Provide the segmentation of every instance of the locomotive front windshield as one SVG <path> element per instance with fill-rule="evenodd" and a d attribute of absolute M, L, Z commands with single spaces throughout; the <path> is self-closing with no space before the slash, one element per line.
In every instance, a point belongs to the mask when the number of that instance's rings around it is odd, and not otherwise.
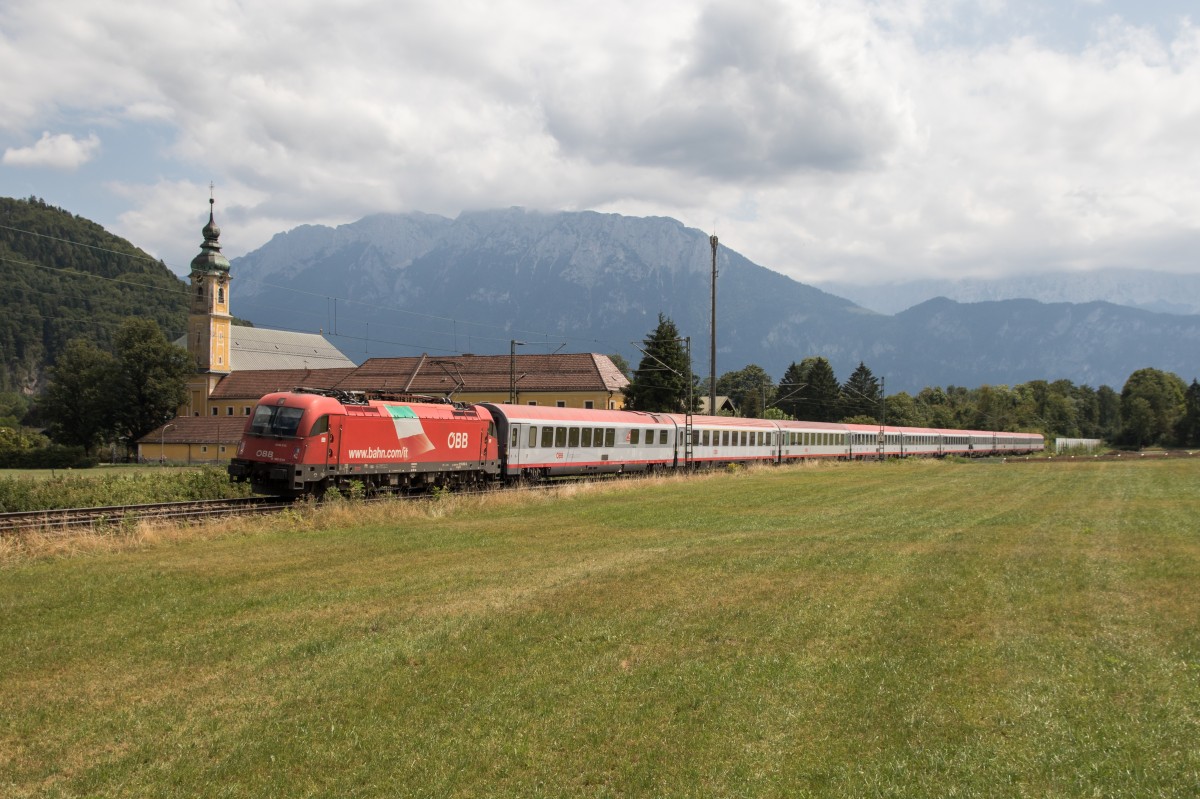
<path fill-rule="evenodd" d="M 282 406 L 275 406 L 259 405 L 255 410 L 249 432 L 254 435 L 269 436 L 295 436 L 305 409 Z"/>

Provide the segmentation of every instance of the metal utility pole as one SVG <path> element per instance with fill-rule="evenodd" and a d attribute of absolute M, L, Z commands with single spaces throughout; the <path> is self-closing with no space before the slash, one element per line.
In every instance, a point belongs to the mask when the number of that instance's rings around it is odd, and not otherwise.
<path fill-rule="evenodd" d="M 686 380 L 687 380 L 687 394 L 685 414 L 684 447 L 684 457 L 685 463 L 690 465 L 693 459 L 693 382 L 691 339 L 690 336 L 684 339 L 688 365 Z"/>
<path fill-rule="evenodd" d="M 516 404 L 516 367 L 515 363 L 516 347 L 520 345 L 525 345 L 525 341 L 510 340 L 510 383 L 509 404 Z"/>
<path fill-rule="evenodd" d="M 886 402 L 885 377 L 880 377 L 880 436 L 886 443 L 886 428 L 887 424 L 886 415 Z M 881 452 L 881 460 L 884 459 Z M 902 442 L 902 435 L 900 439 Z"/>
<path fill-rule="evenodd" d="M 716 335 L 716 302 L 717 280 L 717 263 L 718 238 L 715 233 L 709 237 L 712 253 L 711 288 L 711 330 L 710 353 L 710 370 L 709 415 L 716 415 Z"/>

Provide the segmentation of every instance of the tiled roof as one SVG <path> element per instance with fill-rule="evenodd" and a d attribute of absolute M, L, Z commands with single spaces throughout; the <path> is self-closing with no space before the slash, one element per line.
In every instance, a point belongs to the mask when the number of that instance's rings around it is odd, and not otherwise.
<path fill-rule="evenodd" d="M 179 417 L 152 431 L 138 440 L 138 444 L 189 444 L 193 443 L 206 444 L 236 444 L 240 441 L 248 416 L 234 416 Z"/>
<path fill-rule="evenodd" d="M 374 358 L 368 360 L 336 387 L 348 390 L 384 390 L 443 395 L 461 385 L 459 392 L 508 392 L 514 368 L 519 391 L 622 391 L 629 382 L 607 356 L 591 353 L 547 355 L 517 355 L 512 359 L 507 355 L 477 356 Z"/>
<path fill-rule="evenodd" d="M 211 400 L 254 399 L 275 391 L 286 391 L 300 386 L 316 388 L 331 388 L 356 371 L 354 367 L 346 368 L 304 369 L 273 369 L 236 371 L 221 380 L 210 396 Z"/>

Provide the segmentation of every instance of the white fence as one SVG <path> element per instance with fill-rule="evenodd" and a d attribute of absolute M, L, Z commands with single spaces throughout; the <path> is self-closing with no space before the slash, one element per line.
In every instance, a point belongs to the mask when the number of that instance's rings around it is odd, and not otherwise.
<path fill-rule="evenodd" d="M 1103 445 L 1103 441 L 1099 439 L 1069 438 L 1055 438 L 1055 452 L 1060 453 L 1064 451 L 1073 451 L 1080 450 L 1088 452 L 1094 451 L 1098 449 Z"/>

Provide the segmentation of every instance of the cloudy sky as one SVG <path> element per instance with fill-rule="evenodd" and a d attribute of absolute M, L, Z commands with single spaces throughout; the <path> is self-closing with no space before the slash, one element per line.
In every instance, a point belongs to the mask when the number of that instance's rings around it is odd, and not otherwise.
<path fill-rule="evenodd" d="M 265 0 L 5 0 L 0 6 L 0 196 L 35 196 L 100 223 L 184 272 L 198 249 L 213 182 L 225 253 L 235 257 L 300 224 L 341 224 L 380 211 L 419 211 L 454 216 L 464 210 L 513 206 L 668 216 L 710 232 L 752 260 L 798 279 L 873 283 L 934 276 L 984 276 L 1122 266 L 1200 273 L 1200 12 L 1193 0 L 610 0 L 606 2 L 470 0 L 453 2 Z"/>

